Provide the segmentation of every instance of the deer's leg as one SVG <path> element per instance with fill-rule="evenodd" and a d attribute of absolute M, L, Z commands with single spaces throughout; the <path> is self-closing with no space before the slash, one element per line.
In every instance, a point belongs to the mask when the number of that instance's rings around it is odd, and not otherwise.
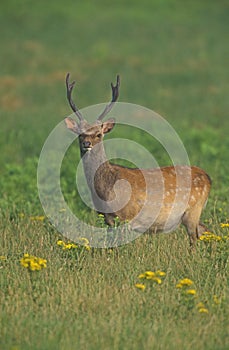
<path fill-rule="evenodd" d="M 196 241 L 204 231 L 202 224 L 199 224 L 200 215 L 201 215 L 202 208 L 198 206 L 190 208 L 188 211 L 187 210 L 184 214 L 182 218 L 182 223 L 186 228 L 189 236 L 190 242 L 191 247 L 195 245 Z"/>
<path fill-rule="evenodd" d="M 198 227 L 198 237 L 199 239 L 201 235 L 205 232 L 209 231 L 209 230 L 203 223 L 199 222 Z"/>
<path fill-rule="evenodd" d="M 108 214 L 106 213 L 105 215 L 104 213 L 105 219 L 106 224 L 110 227 L 114 227 L 114 223 L 115 223 L 114 219 L 114 215 Z"/>

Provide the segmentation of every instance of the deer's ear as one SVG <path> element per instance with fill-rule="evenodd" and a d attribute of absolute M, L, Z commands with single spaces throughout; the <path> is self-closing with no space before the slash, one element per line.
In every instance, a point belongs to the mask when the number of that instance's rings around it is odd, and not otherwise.
<path fill-rule="evenodd" d="M 69 117 L 68 117 L 64 119 L 64 121 L 68 129 L 69 129 L 73 132 L 77 134 L 79 134 L 79 127 L 76 121 L 73 119 Z"/>
<path fill-rule="evenodd" d="M 111 118 L 109 119 L 103 123 L 102 129 L 104 134 L 110 132 L 113 128 L 115 125 L 115 119 Z"/>

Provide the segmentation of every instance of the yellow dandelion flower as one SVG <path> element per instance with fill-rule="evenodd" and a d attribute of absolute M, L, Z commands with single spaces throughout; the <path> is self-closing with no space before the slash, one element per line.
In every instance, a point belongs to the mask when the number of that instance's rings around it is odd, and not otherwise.
<path fill-rule="evenodd" d="M 39 266 L 44 267 L 46 267 L 47 263 L 47 260 L 41 258 L 37 258 L 37 262 Z"/>
<path fill-rule="evenodd" d="M 83 247 L 87 250 L 91 250 L 90 243 L 88 239 L 84 237 L 82 237 L 81 236 L 80 241 L 82 241 L 82 243 Z"/>
<path fill-rule="evenodd" d="M 202 241 L 208 242 L 209 241 L 219 241 L 223 238 L 219 236 L 210 232 L 204 232 L 199 239 Z"/>
<path fill-rule="evenodd" d="M 182 288 L 184 286 L 180 283 L 179 282 L 176 286 L 176 288 Z"/>
<path fill-rule="evenodd" d="M 30 262 L 30 270 L 33 271 L 37 270 L 41 270 L 41 266 L 38 264 L 39 263 L 32 260 Z"/>
<path fill-rule="evenodd" d="M 64 244 L 63 248 L 64 250 L 68 250 L 72 249 L 77 248 L 77 245 L 72 243 L 66 243 L 68 244 Z"/>
<path fill-rule="evenodd" d="M 145 271 L 145 273 L 144 273 L 146 278 L 150 278 L 149 279 L 155 276 L 155 272 L 151 271 Z"/>
<path fill-rule="evenodd" d="M 84 248 L 89 251 L 91 249 L 89 240 L 87 238 L 83 237 L 79 238 L 79 240 L 83 242 L 79 244 L 83 245 Z"/>
<path fill-rule="evenodd" d="M 68 244 L 64 243 L 62 246 L 63 251 L 64 250 L 68 249 L 67 246 L 68 248 Z"/>
<path fill-rule="evenodd" d="M 212 239 L 216 241 L 218 241 L 222 240 L 222 237 L 221 236 L 213 235 Z"/>
<path fill-rule="evenodd" d="M 24 254 L 23 258 L 20 259 L 20 263 L 23 267 L 27 268 L 31 271 L 38 271 L 42 269 L 42 268 L 46 268 L 47 260 L 37 257 L 30 255 L 26 253 L 27 254 Z"/>
<path fill-rule="evenodd" d="M 29 262 L 25 260 L 20 260 L 20 263 L 23 267 L 28 268 L 29 266 Z"/>
<path fill-rule="evenodd" d="M 89 240 L 86 238 L 85 237 L 82 237 L 78 239 L 84 243 L 84 244 L 89 245 Z"/>
<path fill-rule="evenodd" d="M 44 221 L 45 217 L 46 216 L 32 216 L 31 215 L 30 220 L 35 221 Z"/>
<path fill-rule="evenodd" d="M 229 227 L 229 223 L 222 223 L 220 224 L 221 228 Z"/>
<path fill-rule="evenodd" d="M 197 293 L 195 289 L 190 289 L 186 291 L 186 294 L 191 295 L 196 295 L 196 293 Z"/>
<path fill-rule="evenodd" d="M 57 243 L 57 245 L 62 246 L 63 251 L 64 250 L 68 250 L 76 248 L 78 248 L 78 246 L 76 244 L 72 243 L 68 242 L 70 243 L 65 243 L 64 241 L 60 240 L 58 240 Z"/>
<path fill-rule="evenodd" d="M 217 241 L 223 240 L 222 239 L 222 237 L 217 235 L 212 235 L 211 239 Z"/>
<path fill-rule="evenodd" d="M 201 308 L 201 307 L 205 307 L 204 303 L 203 303 L 200 301 L 196 306 L 196 307 Z"/>
<path fill-rule="evenodd" d="M 200 307 L 198 311 L 200 312 L 198 313 L 208 313 L 209 312 L 207 308 L 203 307 L 201 309 Z"/>
<path fill-rule="evenodd" d="M 202 235 L 199 237 L 200 242 L 201 241 L 207 241 L 209 239 L 206 239 L 206 236 Z"/>
<path fill-rule="evenodd" d="M 143 290 L 145 290 L 146 286 L 144 284 L 140 283 L 136 283 L 135 286 L 137 288 Z"/>
<path fill-rule="evenodd" d="M 158 270 L 154 273 L 157 275 L 161 277 L 165 276 L 167 274 L 165 272 Z"/>
<path fill-rule="evenodd" d="M 221 303 L 220 299 L 215 295 L 214 294 L 213 299 L 214 303 L 218 305 Z"/>
<path fill-rule="evenodd" d="M 188 278 L 183 278 L 185 279 L 180 280 L 178 284 L 179 286 L 179 284 L 183 287 L 184 286 L 188 286 L 193 285 L 193 281 L 192 280 Z"/>
<path fill-rule="evenodd" d="M 157 283 L 157 284 L 161 284 L 162 282 L 161 278 L 157 277 L 152 277 L 151 279 Z"/>
<path fill-rule="evenodd" d="M 200 302 L 195 306 L 198 308 L 205 308 L 205 307 L 204 303 Z"/>
<path fill-rule="evenodd" d="M 155 272 L 154 271 L 150 271 L 148 270 L 143 273 L 139 274 L 138 277 L 139 279 L 143 279 L 152 280 L 158 283 L 159 284 L 163 283 L 162 282 L 161 278 L 158 276 L 164 276 L 164 275 L 160 270 L 160 272 L 161 274 L 158 273 L 159 271 Z"/>
<path fill-rule="evenodd" d="M 4 261 L 7 260 L 7 257 L 2 255 L 0 256 L 0 260 Z"/>

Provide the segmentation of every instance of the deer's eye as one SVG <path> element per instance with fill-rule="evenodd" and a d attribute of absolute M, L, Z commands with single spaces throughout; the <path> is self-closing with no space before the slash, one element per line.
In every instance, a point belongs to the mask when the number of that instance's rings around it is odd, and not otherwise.
<path fill-rule="evenodd" d="M 101 139 L 102 135 L 101 133 L 100 133 L 95 136 L 100 139 Z"/>

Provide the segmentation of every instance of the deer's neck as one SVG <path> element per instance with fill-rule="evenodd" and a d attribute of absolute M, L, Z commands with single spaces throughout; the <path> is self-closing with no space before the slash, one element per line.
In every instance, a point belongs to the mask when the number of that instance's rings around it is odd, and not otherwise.
<path fill-rule="evenodd" d="M 103 144 L 102 142 L 97 145 L 90 151 L 85 153 L 82 157 L 84 169 L 85 174 L 89 188 L 93 193 L 95 189 L 97 192 L 104 191 L 109 187 L 111 187 L 107 185 L 112 185 L 111 182 L 116 182 L 111 180 L 113 172 L 112 166 L 107 159 Z"/>

